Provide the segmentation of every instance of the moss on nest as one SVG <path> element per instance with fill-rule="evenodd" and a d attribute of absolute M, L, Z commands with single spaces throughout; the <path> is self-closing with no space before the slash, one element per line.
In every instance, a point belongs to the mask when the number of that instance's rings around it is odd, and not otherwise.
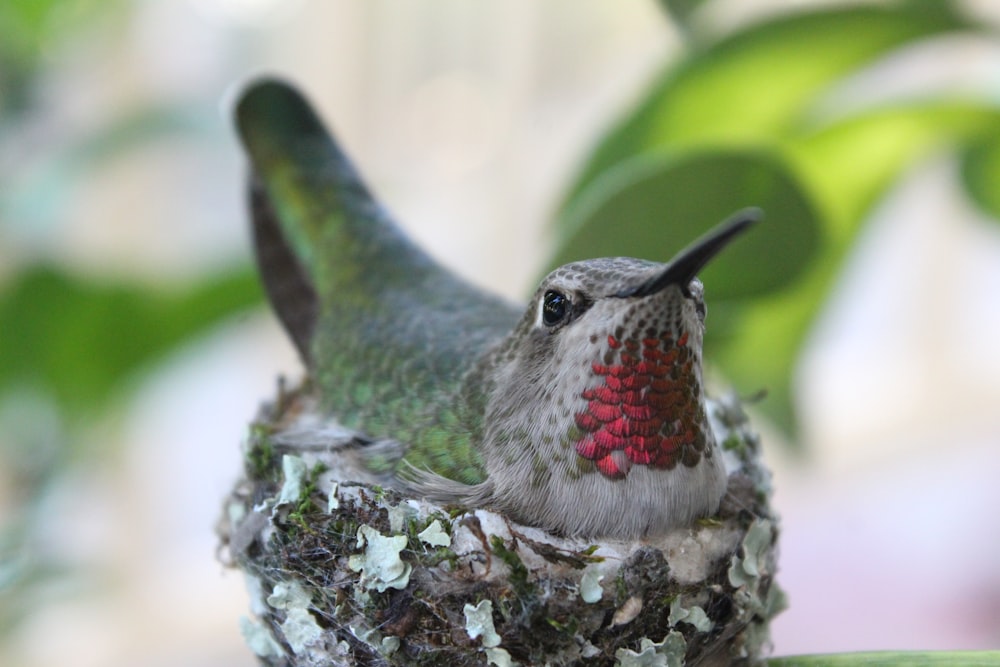
<path fill-rule="evenodd" d="M 760 463 L 758 442 L 735 398 L 712 403 L 709 410 L 730 471 L 730 489 L 719 515 L 661 538 L 640 541 L 564 539 L 510 521 L 492 511 L 440 507 L 375 485 L 372 479 L 353 481 L 350 465 L 351 436 L 328 422 L 317 422 L 307 394 L 282 394 L 274 404 L 265 406 L 250 431 L 243 476 L 228 499 L 220 530 L 226 562 L 246 572 L 253 616 L 242 623 L 250 647 L 266 665 L 567 665 L 585 662 L 593 665 L 750 664 L 766 646 L 768 621 L 782 606 L 780 593 L 774 582 L 777 523 L 769 507 L 769 473 Z"/>

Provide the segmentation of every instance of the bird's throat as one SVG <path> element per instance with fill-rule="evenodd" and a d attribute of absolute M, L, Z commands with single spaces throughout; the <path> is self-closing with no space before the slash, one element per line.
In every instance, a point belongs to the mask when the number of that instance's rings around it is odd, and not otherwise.
<path fill-rule="evenodd" d="M 614 479 L 624 479 L 632 465 L 645 465 L 660 469 L 672 469 L 679 463 L 689 467 L 696 466 L 703 456 L 711 456 L 705 433 L 706 422 L 699 375 L 700 360 L 692 349 L 686 332 L 676 337 L 668 331 L 657 338 L 621 337 L 608 336 L 606 349 L 601 362 L 591 364 L 595 383 L 580 394 L 588 406 L 575 415 L 575 423 L 584 435 L 575 443 L 576 454 L 592 462 L 603 475 Z"/>

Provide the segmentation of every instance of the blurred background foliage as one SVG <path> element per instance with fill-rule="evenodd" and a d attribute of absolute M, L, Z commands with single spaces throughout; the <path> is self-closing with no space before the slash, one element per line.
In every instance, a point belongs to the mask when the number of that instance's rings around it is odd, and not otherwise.
<path fill-rule="evenodd" d="M 950 1 L 914 0 L 874 4 L 828 3 L 762 17 L 732 30 L 712 19 L 708 0 L 660 0 L 665 20 L 673 21 L 684 40 L 683 52 L 666 62 L 641 95 L 624 109 L 578 168 L 553 216 L 555 242 L 550 265 L 586 257 L 624 255 L 667 259 L 684 243 L 743 206 L 763 207 L 766 221 L 703 272 L 711 305 L 706 354 L 724 378 L 746 396 L 765 388 L 769 397 L 758 408 L 795 441 L 797 419 L 793 375 L 805 342 L 875 206 L 918 161 L 947 150 L 960 160 L 960 177 L 970 200 L 994 220 L 1000 216 L 1000 115 L 993 90 L 882 95 L 831 105 L 837 91 L 868 70 L 928 40 L 944 37 L 996 40 L 995 28 L 981 24 Z M 0 466 L 10 512 L 0 533 L 0 632 L 10 630 L 32 604 L 40 604 L 39 586 L 59 571 L 59 564 L 36 559 L 31 548 L 33 517 L 42 510 L 47 483 L 99 446 L 131 386 L 169 354 L 262 300 L 246 256 L 181 279 L 152 279 L 79 269 L 45 248 L 45 230 L 55 230 L 81 180 L 121 158 L 167 141 L 218 142 L 228 139 L 211 100 L 175 100 L 123 106 L 120 114 L 68 140 L 40 163 L 29 154 L 31 144 L 10 139 L 32 130 L 31 118 L 45 106 L 46 91 L 38 75 L 50 51 L 63 42 L 117 34 L 131 7 L 125 0 L 15 0 L 0 5 L 0 149 L 0 261 Z"/>
<path fill-rule="evenodd" d="M 3 92 L 0 107 L 6 116 L 30 112 L 33 82 L 37 71 L 43 64 L 45 51 L 55 42 L 67 39 L 77 39 L 87 34 L 93 22 L 121 17 L 121 2 L 117 0 L 77 0 L 73 2 L 59 2 L 55 0 L 41 0 L 37 2 L 7 2 L 0 6 L 0 29 L 4 38 L 0 44 L 0 88 Z"/>
<path fill-rule="evenodd" d="M 120 159 L 165 142 L 184 140 L 220 141 L 223 137 L 212 102 L 163 100 L 146 106 L 127 105 L 83 133 L 72 127 L 56 150 L 37 157 L 30 150 L 45 141 L 32 138 L 49 103 L 43 74 L 65 44 L 120 35 L 129 22 L 129 3 L 124 0 L 18 0 L 0 3 L 0 434 L 0 494 L 9 509 L 0 528 L 0 633 L 9 632 L 54 590 L 62 590 L 72 577 L 58 560 L 39 559 L 37 526 L 53 483 L 73 466 L 100 453 L 109 420 L 113 422 L 137 376 L 156 367 L 173 351 L 235 313 L 260 302 L 262 292 L 247 260 L 180 280 L 155 280 L 76 268 L 47 246 L 46 236 L 59 233 L 82 184 Z"/>

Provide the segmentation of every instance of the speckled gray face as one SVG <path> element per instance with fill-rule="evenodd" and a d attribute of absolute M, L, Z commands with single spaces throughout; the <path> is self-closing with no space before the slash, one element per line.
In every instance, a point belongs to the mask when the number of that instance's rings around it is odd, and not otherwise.
<path fill-rule="evenodd" d="M 695 279 L 685 285 L 668 285 L 649 295 L 621 297 L 617 295 L 662 274 L 664 266 L 623 257 L 566 265 L 546 277 L 536 294 L 537 314 L 535 329 L 552 339 L 546 347 L 554 358 L 579 360 L 577 364 L 563 362 L 552 366 L 554 385 L 563 389 L 559 402 L 565 407 L 567 438 L 582 461 L 581 469 L 593 468 L 612 479 L 624 478 L 634 464 L 670 470 L 680 463 L 693 468 L 704 455 L 712 455 L 704 436 L 705 416 L 701 400 L 700 351 L 704 313 L 701 284 Z M 573 377 L 559 374 L 564 365 Z"/>
<path fill-rule="evenodd" d="M 626 257 L 610 257 L 570 263 L 554 270 L 543 280 L 536 294 L 536 298 L 546 290 L 556 288 L 583 294 L 593 299 L 613 296 L 641 284 L 652 277 L 662 272 L 665 264 Z"/>
<path fill-rule="evenodd" d="M 628 258 L 605 258 L 562 266 L 543 280 L 521 322 L 498 353 L 492 375 L 496 383 L 487 411 L 486 451 L 491 481 L 504 508 L 531 522 L 553 526 L 582 525 L 586 532 L 610 529 L 588 517 L 615 516 L 624 521 L 621 530 L 629 534 L 659 529 L 689 519 L 688 509 L 703 514 L 717 505 L 724 479 L 707 423 L 701 386 L 701 354 L 704 311 L 701 283 L 694 278 L 684 285 L 669 284 L 648 295 L 619 297 L 620 293 L 662 275 L 665 265 Z M 676 493 L 682 493 L 690 506 L 678 511 Z M 527 514 L 516 507 L 534 507 Z"/>
<path fill-rule="evenodd" d="M 485 414 L 484 451 L 491 495 L 502 509 L 529 523 L 578 534 L 609 534 L 636 535 L 660 532 L 716 511 L 725 488 L 725 474 L 707 420 L 701 377 L 701 351 L 705 313 L 702 284 L 694 277 L 699 269 L 752 220 L 737 219 L 714 230 L 666 264 L 628 258 L 605 258 L 572 263 L 555 270 L 541 283 L 519 325 L 492 355 L 485 374 L 492 380 Z"/>

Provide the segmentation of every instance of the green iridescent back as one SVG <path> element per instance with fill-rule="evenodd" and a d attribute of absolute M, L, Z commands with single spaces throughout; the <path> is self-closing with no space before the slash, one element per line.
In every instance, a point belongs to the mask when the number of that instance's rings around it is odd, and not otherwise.
<path fill-rule="evenodd" d="M 406 445 L 404 461 L 463 483 L 479 483 L 485 478 L 476 446 L 481 433 L 484 394 L 482 364 L 485 353 L 515 327 L 521 313 L 509 304 L 470 285 L 448 272 L 407 239 L 373 198 L 304 98 L 287 84 L 265 80 L 248 87 L 237 107 L 237 123 L 257 181 L 254 216 L 261 270 L 272 304 L 299 348 L 317 388 L 322 407 L 342 423 L 376 440 L 391 439 Z M 399 461 L 371 461 L 375 467 L 396 467 Z"/>

